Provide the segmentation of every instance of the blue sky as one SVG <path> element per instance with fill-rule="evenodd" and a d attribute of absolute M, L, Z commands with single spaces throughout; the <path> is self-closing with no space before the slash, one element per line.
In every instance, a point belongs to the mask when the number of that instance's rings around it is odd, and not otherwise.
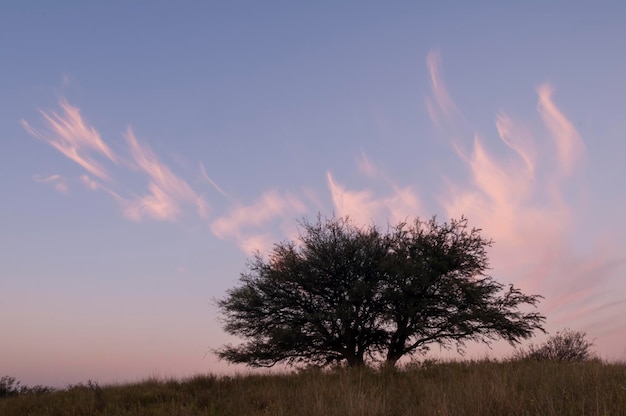
<path fill-rule="evenodd" d="M 490 256 L 494 278 L 546 296 L 540 307 L 552 333 L 565 327 L 588 332 L 602 358 L 626 359 L 625 237 L 626 169 L 623 162 L 626 106 L 625 6 L 620 2 L 526 2 L 515 6 L 488 2 L 263 2 L 6 2 L 0 6 L 0 194 L 0 369 L 28 384 L 63 385 L 89 379 L 109 382 L 234 370 L 215 359 L 209 350 L 232 340 L 222 333 L 213 301 L 235 284 L 253 250 L 267 251 L 272 243 L 295 236 L 295 220 L 309 214 L 349 214 L 358 222 L 384 224 L 415 216 L 449 218 L 464 215 L 496 242 Z M 507 355 L 512 349 L 498 345 L 490 354 Z"/>

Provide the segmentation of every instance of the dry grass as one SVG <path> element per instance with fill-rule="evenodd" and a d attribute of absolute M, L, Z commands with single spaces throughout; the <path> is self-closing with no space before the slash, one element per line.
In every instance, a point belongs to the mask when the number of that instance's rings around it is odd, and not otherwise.
<path fill-rule="evenodd" d="M 528 361 L 498 362 L 485 360 L 476 362 L 429 363 L 400 371 L 386 370 L 379 371 L 367 370 L 356 371 L 340 370 L 329 372 L 309 370 L 291 374 L 259 376 L 255 375 L 229 377 L 199 376 L 181 381 L 152 379 L 138 384 L 103 386 L 90 383 L 47 394 L 26 394 L 0 400 L 0 414 L 4 416 L 51 415 L 302 415 L 451 415 L 459 416 L 516 415 L 598 415 L 626 415 L 626 364 L 609 364 L 597 360 L 581 363 L 561 363 Z"/>

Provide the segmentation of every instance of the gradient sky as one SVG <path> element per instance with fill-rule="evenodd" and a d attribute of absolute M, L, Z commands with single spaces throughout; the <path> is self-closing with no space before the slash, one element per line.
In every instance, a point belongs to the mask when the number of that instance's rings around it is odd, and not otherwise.
<path fill-rule="evenodd" d="M 538 308 L 548 316 L 547 328 L 552 334 L 565 327 L 588 332 L 602 358 L 626 360 L 626 162 L 626 2 L 520 2 L 515 6 L 484 2 L 301 2 L 27 1 L 7 0 L 0 7 L 0 374 L 14 376 L 24 383 L 60 386 L 81 381 L 122 382 L 153 376 L 177 376 L 234 370 L 211 355 L 210 349 L 235 340 L 223 334 L 213 301 L 236 284 L 250 254 L 296 234 L 295 220 L 308 214 L 347 214 L 360 223 L 383 225 L 413 216 L 446 218 L 465 216 L 496 242 L 490 253 L 492 274 L 498 281 L 546 296 Z M 506 345 L 497 345 L 490 354 L 503 356 L 513 351 Z"/>

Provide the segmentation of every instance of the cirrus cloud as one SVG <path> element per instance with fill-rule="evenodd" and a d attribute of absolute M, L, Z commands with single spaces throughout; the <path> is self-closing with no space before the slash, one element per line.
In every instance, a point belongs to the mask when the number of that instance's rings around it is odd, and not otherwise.
<path fill-rule="evenodd" d="M 102 179 L 108 179 L 108 174 L 105 168 L 95 160 L 94 155 L 103 157 L 116 163 L 117 157 L 113 152 L 104 142 L 98 132 L 84 121 L 78 108 L 70 105 L 63 98 L 59 103 L 62 113 L 58 113 L 51 111 L 40 111 L 47 130 L 34 129 L 29 123 L 22 119 L 21 123 L 25 130 L 35 137 L 50 145 L 94 175 Z"/>
<path fill-rule="evenodd" d="M 148 146 L 140 143 L 129 127 L 125 135 L 129 147 L 133 165 L 149 178 L 148 193 L 128 199 L 124 202 L 124 215 L 131 220 L 139 221 L 145 218 L 159 220 L 167 220 L 174 221 L 178 219 L 182 211 L 182 205 L 186 204 L 195 205 L 198 213 L 202 218 L 206 218 L 208 214 L 208 205 L 202 196 L 198 194 L 182 179 L 173 173 L 169 167 L 160 162 Z"/>
<path fill-rule="evenodd" d="M 243 251 L 249 254 L 267 251 L 277 239 L 281 237 L 267 230 L 267 224 L 273 221 L 278 221 L 278 227 L 284 232 L 289 229 L 289 223 L 293 221 L 294 217 L 304 215 L 308 210 L 307 206 L 301 199 L 290 193 L 281 194 L 277 191 L 271 190 L 264 193 L 259 199 L 248 205 L 237 204 L 226 214 L 213 221 L 210 228 L 215 235 L 222 239 L 234 240 Z"/>
<path fill-rule="evenodd" d="M 80 175 L 80 181 L 90 190 L 105 190 L 121 206 L 123 214 L 126 218 L 136 221 L 147 219 L 162 221 L 178 221 L 185 206 L 194 206 L 199 216 L 206 219 L 208 211 L 208 203 L 181 178 L 157 158 L 148 145 L 140 143 L 129 127 L 125 135 L 128 151 L 126 163 L 119 163 L 124 159 L 112 151 L 95 128 L 84 120 L 78 108 L 61 99 L 59 103 L 62 112 L 40 111 L 44 127 L 40 129 L 32 127 L 27 121 L 21 120 L 24 129 L 33 136 L 52 146 L 62 154 L 82 167 L 88 173 Z M 111 171 L 115 171 L 125 176 L 134 172 L 139 172 L 148 177 L 147 190 L 125 189 L 112 179 Z M 64 193 L 68 190 L 66 181 L 60 174 L 47 177 L 34 176 L 37 182 L 54 183 L 56 189 Z M 95 176 L 99 181 L 92 179 L 89 174 Z M 127 171 L 130 166 L 132 172 Z"/>
<path fill-rule="evenodd" d="M 40 175 L 33 175 L 33 179 L 37 182 L 41 183 L 50 184 L 59 192 L 66 194 L 70 191 L 66 180 L 63 176 L 56 174 L 53 175 L 44 176 Z"/>
<path fill-rule="evenodd" d="M 446 179 L 446 187 L 439 199 L 447 217 L 466 216 L 495 240 L 491 258 L 494 271 L 506 281 L 516 283 L 526 290 L 545 295 L 546 300 L 541 308 L 558 322 L 571 325 L 587 311 L 594 311 L 595 315 L 609 313 L 622 303 L 598 298 L 599 291 L 614 278 L 616 269 L 624 264 L 624 259 L 601 233 L 583 247 L 573 247 L 578 222 L 582 221 L 585 202 L 582 191 L 570 192 L 580 186 L 586 152 L 583 140 L 573 124 L 564 114 L 553 100 L 554 87 L 545 83 L 537 88 L 539 118 L 543 123 L 543 130 L 535 131 L 504 112 L 497 114 L 495 122 L 498 138 L 507 148 L 509 152 L 491 150 L 487 139 L 475 133 L 469 151 L 464 151 L 468 144 L 457 138 L 452 140 L 454 150 L 466 167 L 468 175 L 460 180 Z M 439 55 L 435 54 L 437 65 L 433 65 L 429 54 L 428 66 L 431 73 L 433 98 L 426 102 L 438 103 L 428 108 L 433 122 L 444 130 L 459 123 L 460 115 L 439 74 Z"/>

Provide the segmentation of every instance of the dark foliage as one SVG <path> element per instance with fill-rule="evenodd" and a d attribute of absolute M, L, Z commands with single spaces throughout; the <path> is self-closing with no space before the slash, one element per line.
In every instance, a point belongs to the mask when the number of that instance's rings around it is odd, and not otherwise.
<path fill-rule="evenodd" d="M 594 359 L 595 355 L 592 350 L 593 342 L 586 339 L 586 333 L 579 331 L 573 331 L 569 329 L 565 329 L 553 336 L 548 338 L 544 343 L 538 346 L 532 345 L 526 350 L 518 350 L 513 358 L 522 359 L 529 359 L 542 361 L 579 362 L 588 361 Z"/>
<path fill-rule="evenodd" d="M 0 378 L 0 398 L 3 398 L 17 396 L 20 392 L 20 382 L 13 377 L 9 376 L 4 376 Z"/>
<path fill-rule="evenodd" d="M 324 365 L 345 361 L 351 367 L 364 365 L 366 358 L 383 359 L 392 366 L 403 356 L 426 351 L 433 344 L 462 349 L 466 340 L 488 342 L 501 337 L 513 344 L 539 330 L 545 318 L 540 313 L 519 311 L 519 306 L 536 304 L 541 296 L 524 294 L 512 286 L 506 288 L 485 273 L 488 268 L 486 249 L 492 242 L 482 238 L 478 229 L 470 229 L 465 218 L 441 224 L 435 220 L 399 224 L 382 234 L 376 226 L 359 228 L 347 218 L 333 218 L 323 221 L 319 216 L 316 222 L 302 221 L 299 241 L 276 244 L 268 259 L 257 255 L 249 264 L 247 272 L 242 274 L 239 285 L 217 303 L 223 314 L 226 332 L 249 340 L 240 346 L 228 345 L 217 351 L 219 357 L 235 363 L 245 363 L 252 366 L 271 366 L 279 362 Z"/>
<path fill-rule="evenodd" d="M 54 391 L 54 389 L 49 387 L 38 385 L 31 387 L 26 386 L 17 381 L 15 377 L 7 376 L 2 376 L 0 379 L 0 398 L 14 397 L 23 394 L 43 394 L 50 393 Z"/>

